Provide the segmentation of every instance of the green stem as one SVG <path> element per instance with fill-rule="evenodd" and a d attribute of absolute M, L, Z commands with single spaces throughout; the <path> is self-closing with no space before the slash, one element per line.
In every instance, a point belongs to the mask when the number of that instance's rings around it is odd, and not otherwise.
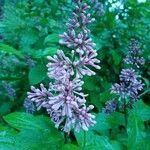
<path fill-rule="evenodd" d="M 64 132 L 64 143 L 67 144 L 68 142 L 68 136 L 66 132 Z"/>
<path fill-rule="evenodd" d="M 124 113 L 125 125 L 126 130 L 127 128 L 128 121 L 127 118 L 127 111 L 126 102 L 126 98 L 124 98 Z"/>
<path fill-rule="evenodd" d="M 86 131 L 84 131 L 84 133 L 83 137 L 84 135 L 83 139 L 83 143 L 82 150 L 84 150 L 86 143 Z"/>
<path fill-rule="evenodd" d="M 150 89 L 147 89 L 146 91 L 139 95 L 139 97 L 141 97 L 147 93 L 150 92 Z"/>

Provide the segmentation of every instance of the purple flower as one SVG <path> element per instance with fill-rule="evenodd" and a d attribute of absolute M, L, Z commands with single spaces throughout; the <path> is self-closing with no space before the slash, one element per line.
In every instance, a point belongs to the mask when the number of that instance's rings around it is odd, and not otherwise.
<path fill-rule="evenodd" d="M 105 12 L 103 4 L 97 0 L 91 0 L 91 5 L 93 5 L 93 9 L 97 15 L 101 17 L 102 16 L 106 13 Z"/>
<path fill-rule="evenodd" d="M 34 103 L 30 100 L 31 99 L 26 98 L 23 105 L 27 113 L 29 113 L 33 114 L 36 110 Z"/>
<path fill-rule="evenodd" d="M 121 72 L 120 76 L 118 77 L 120 77 L 120 81 L 130 82 L 134 82 L 136 80 L 137 76 L 135 73 L 135 69 L 134 71 L 131 67 L 131 69 L 123 69 Z"/>
<path fill-rule="evenodd" d="M 87 95 L 82 92 L 82 85 L 85 83 L 81 80 L 84 75 L 93 75 L 96 73 L 88 68 L 91 66 L 97 69 L 101 69 L 98 64 L 100 61 L 96 58 L 97 54 L 94 48 L 95 44 L 91 41 L 93 40 L 89 37 L 90 30 L 87 29 L 87 25 L 88 25 L 96 19 L 91 18 L 87 11 L 90 7 L 88 5 L 79 0 L 75 0 L 76 6 L 74 13 L 73 11 L 72 18 L 67 22 L 68 31 L 59 36 L 61 37 L 60 43 L 72 49 L 71 55 L 66 56 L 62 50 L 57 51 L 56 55 L 48 57 L 49 63 L 47 64 L 48 70 L 48 77 L 55 80 L 50 84 L 47 90 L 42 83 L 39 90 L 34 87 L 31 87 L 32 92 L 28 92 L 28 98 L 37 105 L 38 108 L 45 108 L 51 119 L 54 123 L 56 128 L 62 129 L 65 132 L 69 132 L 72 128 L 78 131 L 82 128 L 84 130 L 88 130 L 89 127 L 95 124 L 94 117 L 96 117 L 88 112 L 93 109 L 93 106 L 86 107 L 85 102 L 86 104 L 86 97 Z"/>
<path fill-rule="evenodd" d="M 35 63 L 30 55 L 25 55 L 26 62 L 29 68 L 30 69 L 34 67 L 35 65 Z"/>
<path fill-rule="evenodd" d="M 115 83 L 111 88 L 111 92 L 116 94 L 122 99 L 129 99 L 128 104 L 130 104 L 131 107 L 131 103 L 137 101 L 138 97 L 138 92 L 142 90 L 144 85 L 140 79 L 139 81 L 140 76 L 137 76 L 134 70 L 132 68 L 130 69 L 124 69 L 121 71 L 120 78 L 120 83 Z M 109 104 L 108 102 L 108 106 L 109 108 Z M 106 105 L 107 107 L 107 104 Z"/>
<path fill-rule="evenodd" d="M 92 51 L 94 49 L 95 45 L 95 43 L 93 43 L 91 38 L 89 38 L 87 34 L 82 32 L 78 34 L 75 34 L 77 33 L 73 30 L 69 31 L 67 34 L 66 32 L 61 35 L 60 34 L 61 40 L 59 41 L 61 45 L 62 44 L 65 45 L 70 48 L 74 48 L 78 54 L 79 53 L 80 55 L 84 55 L 83 54 L 87 52 L 85 51 Z"/>
<path fill-rule="evenodd" d="M 14 100 L 14 99 L 16 96 L 16 92 L 14 88 L 13 88 L 11 84 L 4 81 L 2 82 L 3 84 L 3 86 L 5 90 L 6 91 L 9 98 L 13 100 Z"/>
<path fill-rule="evenodd" d="M 107 114 L 112 114 L 110 113 L 115 112 L 118 106 L 118 102 L 115 100 L 110 100 L 112 101 L 107 101 L 105 105 L 105 108 L 103 108 L 103 112 Z"/>
<path fill-rule="evenodd" d="M 131 39 L 131 41 L 129 45 L 129 52 L 125 59 L 124 60 L 125 63 L 127 64 L 131 64 L 137 67 L 138 69 L 142 64 L 143 66 L 145 62 L 144 58 L 139 56 L 141 52 L 138 41 L 134 39 Z"/>
<path fill-rule="evenodd" d="M 82 77 L 84 75 L 89 75 L 87 76 L 95 75 L 95 72 L 91 70 L 88 66 L 90 66 L 90 65 L 97 69 L 100 69 L 100 66 L 97 64 L 101 62 L 100 61 L 94 57 L 98 56 L 97 55 L 97 53 L 93 51 L 89 51 L 85 56 L 81 56 L 79 60 L 73 63 L 76 69 L 77 75 L 78 77 Z"/>
<path fill-rule="evenodd" d="M 60 79 L 65 78 L 65 76 L 68 76 L 70 74 L 74 75 L 72 74 L 74 74 L 72 66 L 72 64 L 71 60 L 67 57 L 65 55 L 62 50 L 59 50 L 56 55 L 52 56 L 54 57 L 48 56 L 48 60 L 51 61 L 47 64 L 48 70 L 48 76 L 51 78 L 53 78 L 57 80 L 62 80 Z"/>
<path fill-rule="evenodd" d="M 28 93 L 28 97 L 33 103 L 34 101 L 36 105 L 38 109 L 39 109 L 45 105 L 43 104 L 46 104 L 48 100 L 48 97 L 52 95 L 44 86 L 43 84 L 40 84 L 40 89 L 36 89 L 36 88 L 32 86 L 31 88 L 32 92 L 28 92 L 27 95 Z"/>
<path fill-rule="evenodd" d="M 78 133 L 79 132 L 81 128 L 86 131 L 88 131 L 88 128 L 91 126 L 95 125 L 96 123 L 95 119 L 94 121 L 95 116 L 88 112 L 90 111 L 90 110 L 94 108 L 94 106 L 92 105 L 90 105 L 86 108 L 85 106 L 79 109 L 78 108 L 78 112 L 75 117 L 75 129 Z"/>
<path fill-rule="evenodd" d="M 114 83 L 116 84 L 112 85 L 111 90 L 112 93 L 119 94 L 121 95 L 125 93 L 126 92 L 126 88 L 124 84 L 123 83 L 117 84 L 119 83 Z"/>

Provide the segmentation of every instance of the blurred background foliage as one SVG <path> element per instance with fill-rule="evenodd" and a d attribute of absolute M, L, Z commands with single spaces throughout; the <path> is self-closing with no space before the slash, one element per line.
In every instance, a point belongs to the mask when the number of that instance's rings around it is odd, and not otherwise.
<path fill-rule="evenodd" d="M 96 49 L 98 53 L 98 57 L 101 61 L 101 70 L 95 70 L 97 74 L 93 77 L 85 77 L 84 91 L 89 94 L 87 102 L 95 105 L 95 113 L 97 113 L 97 125 L 86 133 L 86 138 L 84 138 L 84 133 L 75 133 L 72 137 L 72 144 L 67 144 L 60 148 L 63 141 L 62 134 L 55 130 L 48 117 L 40 116 L 41 112 L 36 112 L 36 118 L 30 114 L 24 113 L 25 109 L 23 104 L 31 85 L 37 85 L 41 82 L 48 84 L 47 71 L 46 65 L 47 61 L 46 56 L 55 54 L 58 49 L 63 49 L 67 54 L 67 49 L 59 44 L 59 34 L 65 31 L 65 23 L 69 17 L 74 6 L 71 0 L 5 0 L 1 0 L 0 5 L 0 90 L 0 149 L 5 150 L 17 149 L 22 150 L 46 150 L 50 149 L 77 150 L 83 148 L 86 150 L 120 150 L 124 149 L 135 150 L 146 150 L 150 149 L 150 129 L 149 125 L 150 115 L 150 93 L 146 93 L 136 105 L 134 109 L 129 112 L 127 135 L 124 129 L 124 125 L 123 114 L 116 112 L 109 116 L 101 113 L 103 107 L 106 102 L 114 97 L 110 92 L 110 88 L 112 84 L 118 81 L 120 72 L 123 67 L 123 59 L 128 52 L 128 45 L 131 38 L 137 39 L 140 43 L 143 57 L 147 61 L 141 70 L 142 78 L 145 84 L 144 91 L 149 90 L 150 68 L 150 1 L 143 2 L 135 0 L 103 0 L 99 1 L 104 5 L 104 10 L 103 15 L 99 16 L 94 8 L 95 4 L 88 0 L 84 0 L 90 4 L 92 16 L 96 18 L 96 22 L 90 27 L 93 40 L 96 44 Z M 86 141 L 86 143 L 81 142 Z"/>

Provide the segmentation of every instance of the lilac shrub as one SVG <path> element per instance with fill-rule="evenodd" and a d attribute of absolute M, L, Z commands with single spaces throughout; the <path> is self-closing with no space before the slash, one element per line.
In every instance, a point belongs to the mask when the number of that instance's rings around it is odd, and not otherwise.
<path fill-rule="evenodd" d="M 139 56 L 141 51 L 140 51 L 138 42 L 136 40 L 132 39 L 129 45 L 129 52 L 124 60 L 125 64 L 129 64 L 133 66 L 132 67 L 124 69 L 122 69 L 121 74 L 120 72 L 119 79 L 120 83 L 116 83 L 112 85 L 111 89 L 111 93 L 115 94 L 119 97 L 117 97 L 118 101 L 114 100 L 110 101 L 107 102 L 105 107 L 102 112 L 109 113 L 113 112 L 120 108 L 127 107 L 133 107 L 135 101 L 136 102 L 139 98 L 139 93 L 143 88 L 144 84 L 143 84 L 140 76 L 137 71 L 134 70 L 139 67 L 145 63 L 144 58 Z M 135 69 L 133 69 L 134 67 Z"/>
<path fill-rule="evenodd" d="M 97 69 L 100 69 L 99 65 L 98 65 L 100 61 L 96 58 L 97 54 L 94 48 L 95 44 L 90 37 L 90 31 L 87 26 L 96 20 L 88 13 L 89 6 L 85 3 L 80 0 L 73 0 L 76 6 L 71 16 L 72 16 L 66 24 L 67 28 L 67 31 L 60 35 L 60 44 L 66 46 L 70 51 L 70 55 L 68 56 L 61 50 L 57 51 L 56 55 L 52 56 L 48 56 L 49 63 L 47 64 L 48 70 L 48 77 L 54 80 L 54 82 L 49 83 L 49 87 L 45 88 L 43 84 L 40 84 L 40 88 L 38 89 L 32 86 L 31 88 L 31 92 L 28 92 L 28 98 L 36 104 L 37 109 L 45 108 L 51 119 L 54 123 L 56 128 L 62 129 L 64 132 L 68 132 L 73 129 L 78 132 L 81 128 L 86 131 L 87 131 L 89 127 L 94 125 L 97 122 L 93 119 L 96 117 L 89 112 L 95 107 L 92 105 L 86 106 L 86 97 L 89 95 L 82 93 L 82 86 L 84 83 L 82 79 L 84 75 L 89 75 L 87 76 L 95 75 L 95 72 L 90 68 L 93 67 Z"/>

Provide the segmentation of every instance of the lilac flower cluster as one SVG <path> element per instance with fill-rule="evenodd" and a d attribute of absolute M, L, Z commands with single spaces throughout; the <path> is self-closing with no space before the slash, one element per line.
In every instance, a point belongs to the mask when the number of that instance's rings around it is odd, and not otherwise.
<path fill-rule="evenodd" d="M 138 69 L 142 64 L 143 66 L 145 62 L 144 58 L 139 56 L 141 51 L 140 52 L 139 42 L 137 40 L 133 39 L 131 39 L 131 41 L 129 45 L 129 52 L 125 59 L 124 60 L 125 63 L 127 64 L 131 64 L 137 67 Z"/>
<path fill-rule="evenodd" d="M 23 105 L 27 113 L 33 114 L 36 110 L 34 103 L 30 100 L 31 99 L 26 98 Z"/>
<path fill-rule="evenodd" d="M 98 64 L 100 60 L 96 59 L 97 54 L 94 48 L 95 45 L 89 35 L 90 30 L 86 27 L 96 19 L 91 18 L 87 11 L 90 7 L 85 3 L 80 0 L 74 0 L 76 6 L 71 18 L 66 25 L 67 25 L 67 32 L 63 33 L 60 37 L 60 44 L 66 45 L 67 47 L 73 49 L 70 51 L 72 56 L 68 57 L 61 49 L 57 51 L 56 55 L 52 56 L 48 56 L 49 63 L 47 64 L 48 70 L 48 77 L 54 80 L 54 82 L 50 83 L 48 89 L 44 87 L 44 85 L 40 83 L 40 90 L 32 86 L 31 88 L 32 92 L 28 92 L 28 97 L 31 101 L 35 103 L 37 108 L 39 109 L 42 107 L 46 109 L 52 120 L 55 124 L 55 128 L 61 128 L 64 132 L 68 132 L 74 128 L 78 132 L 81 128 L 87 131 L 89 127 L 95 124 L 95 116 L 88 112 L 94 108 L 93 104 L 86 107 L 86 97 L 89 95 L 82 93 L 82 86 L 84 83 L 81 78 L 85 75 L 95 75 L 95 72 L 88 67 L 94 67 L 99 70 L 100 68 Z"/>
<path fill-rule="evenodd" d="M 126 69 L 122 69 L 122 70 L 119 77 L 120 81 L 120 83 L 115 83 L 111 88 L 111 93 L 117 94 L 119 96 L 119 100 L 118 101 L 114 103 L 114 100 L 110 101 L 107 102 L 104 109 L 102 110 L 106 113 L 114 112 L 118 107 L 118 105 L 120 109 L 123 106 L 121 105 L 126 105 L 130 107 L 132 107 L 135 101 L 137 101 L 139 97 L 138 95 L 139 91 L 141 91 L 142 90 L 144 85 L 140 79 L 140 75 L 132 68 L 128 68 Z M 139 57 L 140 51 L 138 42 L 136 40 L 132 39 L 129 45 L 129 52 L 124 61 L 127 64 L 132 64 L 134 68 L 135 67 L 139 68 L 139 66 L 144 64 L 144 59 L 141 57 Z M 126 99 L 126 104 L 123 103 L 123 100 Z"/>
<path fill-rule="evenodd" d="M 30 55 L 26 55 L 25 57 L 26 61 L 27 66 L 28 64 L 29 69 L 33 68 L 35 65 L 35 63 Z"/>
<path fill-rule="evenodd" d="M 97 15 L 101 17 L 102 16 L 106 13 L 105 12 L 103 4 L 97 0 L 91 0 L 91 4 L 94 5 L 93 8 L 93 9 Z"/>
<path fill-rule="evenodd" d="M 14 100 L 14 99 L 16 96 L 16 92 L 14 88 L 13 88 L 11 84 L 4 81 L 2 83 L 4 88 L 7 93 L 8 97 L 12 100 Z"/>
<path fill-rule="evenodd" d="M 118 104 L 116 100 L 109 100 L 111 101 L 107 101 L 105 105 L 105 109 L 104 107 L 102 111 L 107 114 L 110 114 L 116 111 L 118 106 Z"/>
<path fill-rule="evenodd" d="M 135 69 L 134 71 L 131 67 L 131 69 L 124 69 L 121 71 L 120 78 L 120 84 L 116 83 L 113 86 L 112 84 L 111 92 L 117 94 L 122 98 L 128 97 L 126 98 L 135 99 L 135 101 L 138 97 L 138 92 L 142 90 L 144 85 L 143 84 L 141 80 L 139 80 L 139 76 L 137 74 L 136 76 Z"/>

